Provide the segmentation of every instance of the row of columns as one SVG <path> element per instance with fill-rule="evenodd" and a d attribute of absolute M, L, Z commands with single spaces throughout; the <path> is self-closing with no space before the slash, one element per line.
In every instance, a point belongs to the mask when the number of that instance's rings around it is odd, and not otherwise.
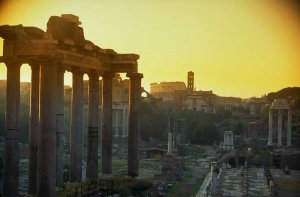
<path fill-rule="evenodd" d="M 277 144 L 278 146 L 282 146 L 282 114 L 283 110 L 279 109 L 278 110 L 278 118 L 277 122 L 278 138 Z M 273 145 L 273 111 L 275 110 L 270 109 L 269 112 L 269 127 L 268 140 L 268 144 L 269 146 Z M 292 113 L 291 109 L 287 109 L 288 113 L 287 130 L 287 141 L 286 145 L 289 146 L 291 146 L 291 133 L 292 117 Z"/>
<path fill-rule="evenodd" d="M 29 162 L 29 192 L 38 196 L 55 196 L 56 190 L 56 186 L 63 187 L 64 130 L 63 128 L 64 116 L 64 71 L 54 62 L 48 62 L 31 62 L 30 64 L 32 71 L 32 83 L 30 101 Z M 19 186 L 19 178 L 18 174 L 19 164 L 19 116 L 20 94 L 20 69 L 21 63 L 17 62 L 6 62 L 7 68 L 6 118 L 5 127 L 4 165 L 3 186 L 4 196 L 18 196 Z M 82 171 L 83 127 L 83 72 L 78 69 L 72 69 L 73 79 L 72 109 L 70 153 L 70 164 L 69 181 L 74 182 L 81 181 Z M 141 90 L 141 79 L 143 75 L 139 73 L 130 73 L 126 75 L 130 78 L 129 99 L 129 123 L 128 128 L 129 132 L 128 141 L 128 175 L 133 177 L 139 174 L 138 169 L 139 165 L 138 156 L 139 114 L 139 109 Z M 99 93 L 99 75 L 94 72 L 89 73 L 89 97 L 87 159 L 87 178 L 98 178 L 98 115 Z M 105 175 L 112 175 L 112 80 L 115 73 L 105 73 L 103 76 L 103 108 L 102 143 L 102 173 Z"/>

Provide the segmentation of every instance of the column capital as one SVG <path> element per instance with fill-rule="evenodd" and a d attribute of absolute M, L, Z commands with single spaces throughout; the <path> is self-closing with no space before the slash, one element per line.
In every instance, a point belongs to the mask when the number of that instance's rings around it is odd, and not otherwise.
<path fill-rule="evenodd" d="M 77 67 L 73 67 L 69 70 L 73 73 L 71 74 L 84 75 L 84 72 L 81 68 Z"/>
<path fill-rule="evenodd" d="M 23 62 L 15 61 L 6 61 L 4 62 L 7 68 L 8 67 L 17 66 L 21 67 L 22 63 Z"/>
<path fill-rule="evenodd" d="M 101 75 L 99 71 L 95 70 L 91 70 L 87 73 L 90 80 L 99 80 L 99 76 Z"/>
<path fill-rule="evenodd" d="M 57 68 L 57 72 L 60 73 L 65 73 L 65 69 L 66 70 L 63 66 L 58 66 Z"/>
<path fill-rule="evenodd" d="M 142 73 L 138 73 L 132 72 L 134 73 L 128 73 L 125 75 L 131 79 L 136 78 L 140 79 L 143 78 L 143 74 Z"/>
<path fill-rule="evenodd" d="M 40 65 L 40 62 L 37 60 L 30 60 L 28 63 L 30 66 L 32 70 L 38 70 Z"/>
<path fill-rule="evenodd" d="M 107 79 L 112 78 L 110 79 L 114 78 L 115 74 L 114 72 L 105 72 L 101 74 L 102 78 L 109 78 Z"/>

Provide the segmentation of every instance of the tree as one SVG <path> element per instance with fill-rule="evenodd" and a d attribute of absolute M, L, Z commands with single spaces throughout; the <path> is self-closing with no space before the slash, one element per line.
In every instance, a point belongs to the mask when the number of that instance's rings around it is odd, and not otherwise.
<path fill-rule="evenodd" d="M 213 122 L 209 121 L 199 121 L 193 120 L 189 126 L 188 133 L 188 135 L 192 143 L 199 144 L 211 144 L 215 141 L 219 141 L 221 136 L 217 128 Z"/>
<path fill-rule="evenodd" d="M 237 135 L 241 135 L 244 131 L 244 125 L 243 121 L 239 120 L 239 121 L 235 123 L 233 130 L 234 134 Z"/>
<path fill-rule="evenodd" d="M 159 110 L 154 110 L 150 104 L 146 103 L 141 103 L 141 138 L 145 141 L 149 141 L 150 136 L 151 137 L 157 139 L 162 139 L 166 137 L 167 135 L 166 130 L 167 122 L 166 115 L 163 111 Z"/>

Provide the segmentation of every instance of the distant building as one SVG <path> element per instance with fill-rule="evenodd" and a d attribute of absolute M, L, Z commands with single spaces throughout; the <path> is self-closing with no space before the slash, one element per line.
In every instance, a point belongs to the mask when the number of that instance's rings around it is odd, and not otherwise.
<path fill-rule="evenodd" d="M 267 98 L 260 98 L 252 97 L 250 98 L 246 100 L 245 99 L 246 104 L 249 109 L 249 113 L 251 117 L 256 118 L 254 117 L 258 118 L 260 117 L 262 112 L 265 106 L 270 105 L 270 103 L 265 99 Z"/>
<path fill-rule="evenodd" d="M 196 91 L 194 88 L 194 73 L 191 71 L 187 73 L 187 88 L 184 82 L 171 82 L 151 83 L 150 90 L 151 95 L 155 98 L 160 98 L 166 103 L 172 103 L 176 109 L 184 109 L 197 111 L 210 112 L 215 113 L 217 108 L 222 108 L 227 110 L 231 110 L 235 108 L 240 107 L 242 103 L 242 99 L 235 97 L 222 97 L 218 96 L 211 91 L 200 91 L 202 90 Z"/>
<path fill-rule="evenodd" d="M 215 102 L 217 108 L 222 108 L 228 110 L 232 110 L 232 109 L 240 107 L 242 104 L 242 99 L 238 97 L 224 97 L 218 96 L 216 100 L 216 104 Z"/>
<path fill-rule="evenodd" d="M 185 91 L 187 90 L 186 86 L 184 82 L 162 82 L 160 83 L 151 83 L 150 86 L 150 94 L 155 98 L 162 98 L 163 100 L 163 102 L 169 102 L 173 103 L 174 99 L 175 92 L 178 91 Z"/>
<path fill-rule="evenodd" d="M 216 110 L 215 102 L 217 98 L 217 95 L 213 94 L 213 92 L 211 91 L 194 91 L 186 96 L 184 103 L 184 109 L 196 111 L 210 112 L 214 113 Z"/>
<path fill-rule="evenodd" d="M 215 113 L 217 108 L 218 109 L 222 108 L 227 110 L 231 110 L 240 106 L 241 104 L 241 98 L 235 97 L 222 97 L 218 96 L 211 91 L 195 91 L 189 94 L 188 94 L 184 102 L 184 108 L 190 110 L 208 112 Z"/>

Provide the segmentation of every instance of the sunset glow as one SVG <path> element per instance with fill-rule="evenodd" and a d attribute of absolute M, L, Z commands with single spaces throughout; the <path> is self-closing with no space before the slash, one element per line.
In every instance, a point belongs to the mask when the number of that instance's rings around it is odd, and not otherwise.
<path fill-rule="evenodd" d="M 52 15 L 60 15 L 66 13 L 71 13 L 79 16 L 85 34 L 85 38 L 102 48 L 111 48 L 120 53 L 136 53 L 140 55 L 139 66 L 139 71 L 145 75 L 142 84 L 148 91 L 150 83 L 165 81 L 186 81 L 187 71 L 193 71 L 195 75 L 195 85 L 198 90 L 211 90 L 218 95 L 227 96 L 237 96 L 241 97 L 260 96 L 272 91 L 277 91 L 285 87 L 300 86 L 300 20 L 298 6 L 291 1 L 261 0 L 230 0 L 226 1 L 220 0 L 196 0 L 184 1 L 180 0 L 150 1 L 126 0 L 118 1 L 78 0 L 59 0 L 45 1 L 23 0 L 11 0 L 0 3 L 0 25 L 8 24 L 13 25 L 22 24 L 26 26 L 35 26 L 45 30 L 48 19 Z M 30 81 L 31 67 L 23 65 L 21 71 L 21 81 Z M 4 64 L 0 64 L 0 79 L 6 79 L 6 68 Z M 72 78 L 71 73 L 65 73 L 65 84 L 70 85 Z M 0 38 L 0 53 L 2 56 L 3 42 Z"/>

